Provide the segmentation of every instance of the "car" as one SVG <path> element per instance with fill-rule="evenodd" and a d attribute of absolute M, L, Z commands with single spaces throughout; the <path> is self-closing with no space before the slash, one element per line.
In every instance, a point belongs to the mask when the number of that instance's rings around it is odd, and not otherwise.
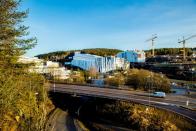
<path fill-rule="evenodd" d="M 154 97 L 166 98 L 164 97 L 166 97 L 166 93 L 164 92 L 155 92 L 151 95 Z"/>
<path fill-rule="evenodd" d="M 173 86 L 177 86 L 177 83 L 173 82 L 170 84 Z"/>

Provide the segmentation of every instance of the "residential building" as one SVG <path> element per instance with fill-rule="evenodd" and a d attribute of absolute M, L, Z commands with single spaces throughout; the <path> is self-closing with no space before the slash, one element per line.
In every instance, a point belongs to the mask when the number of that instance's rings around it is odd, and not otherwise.
<path fill-rule="evenodd" d="M 140 50 L 126 50 L 128 51 L 121 52 L 117 54 L 117 57 L 122 58 L 123 58 L 129 62 L 145 62 L 145 52 Z"/>
<path fill-rule="evenodd" d="M 36 58 L 38 57 L 32 57 L 20 56 L 18 62 L 19 62 L 27 64 L 34 63 L 38 64 L 39 63 L 43 63 L 43 60 L 41 59 Z"/>
<path fill-rule="evenodd" d="M 59 63 L 57 62 L 47 61 L 41 60 L 43 59 L 39 59 L 36 57 L 31 57 L 33 58 L 21 56 L 18 61 L 19 62 L 26 64 L 28 64 L 32 63 L 33 65 L 29 67 L 29 72 L 32 72 L 42 74 L 47 74 L 51 76 L 56 78 L 57 79 L 68 79 L 70 76 L 71 72 L 70 70 L 66 70 L 64 67 L 60 67 Z"/>

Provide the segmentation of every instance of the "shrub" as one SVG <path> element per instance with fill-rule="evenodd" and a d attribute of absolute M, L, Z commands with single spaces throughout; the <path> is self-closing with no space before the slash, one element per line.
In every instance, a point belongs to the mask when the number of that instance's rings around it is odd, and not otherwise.
<path fill-rule="evenodd" d="M 119 73 L 113 76 L 109 76 L 105 79 L 105 83 L 108 85 L 113 86 L 118 86 L 116 87 L 123 85 L 124 85 L 125 82 L 124 77 L 122 74 Z"/>
<path fill-rule="evenodd" d="M 151 72 L 146 70 L 140 69 L 141 70 L 137 69 L 130 69 L 127 74 L 126 76 L 126 80 L 125 84 L 127 85 L 131 85 L 132 86 L 136 89 L 140 88 L 141 89 L 147 90 L 152 89 L 157 91 L 161 91 L 168 92 L 170 91 L 170 82 L 169 80 L 165 75 Z"/>
<path fill-rule="evenodd" d="M 168 131 L 191 130 L 195 130 L 196 128 L 194 124 L 195 123 L 191 123 L 182 117 L 167 111 L 158 109 L 152 107 L 148 107 L 143 105 L 126 102 L 122 102 L 118 101 L 110 104 L 105 104 L 104 106 L 100 106 L 99 115 L 100 115 L 104 118 L 115 121 L 119 122 L 119 124 L 126 124 L 126 126 L 134 130 L 155 130 L 160 131 L 164 130 Z"/>

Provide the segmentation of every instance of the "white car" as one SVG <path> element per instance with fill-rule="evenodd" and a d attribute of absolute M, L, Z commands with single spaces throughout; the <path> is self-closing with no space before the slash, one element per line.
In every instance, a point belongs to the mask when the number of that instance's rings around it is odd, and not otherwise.
<path fill-rule="evenodd" d="M 157 97 L 161 97 L 162 98 L 166 97 L 166 93 L 164 92 L 154 92 L 152 95 L 152 96 Z"/>

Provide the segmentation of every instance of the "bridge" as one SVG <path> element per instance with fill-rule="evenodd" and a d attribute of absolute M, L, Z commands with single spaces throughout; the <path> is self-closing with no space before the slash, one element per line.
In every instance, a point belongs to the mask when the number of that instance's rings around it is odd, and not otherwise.
<path fill-rule="evenodd" d="M 130 101 L 136 103 L 163 109 L 176 113 L 193 121 L 196 122 L 196 111 L 186 108 L 185 109 L 186 101 L 185 97 L 167 95 L 166 98 L 161 98 L 151 97 L 148 93 L 140 91 L 123 90 L 119 89 L 104 88 L 92 86 L 76 85 L 59 84 L 55 84 L 55 86 L 51 84 L 50 92 L 51 91 L 69 94 L 73 95 L 82 96 L 87 96 L 100 98 L 104 98 L 118 100 Z M 194 99 L 189 98 L 189 106 L 192 107 L 196 107 L 196 100 Z"/>

